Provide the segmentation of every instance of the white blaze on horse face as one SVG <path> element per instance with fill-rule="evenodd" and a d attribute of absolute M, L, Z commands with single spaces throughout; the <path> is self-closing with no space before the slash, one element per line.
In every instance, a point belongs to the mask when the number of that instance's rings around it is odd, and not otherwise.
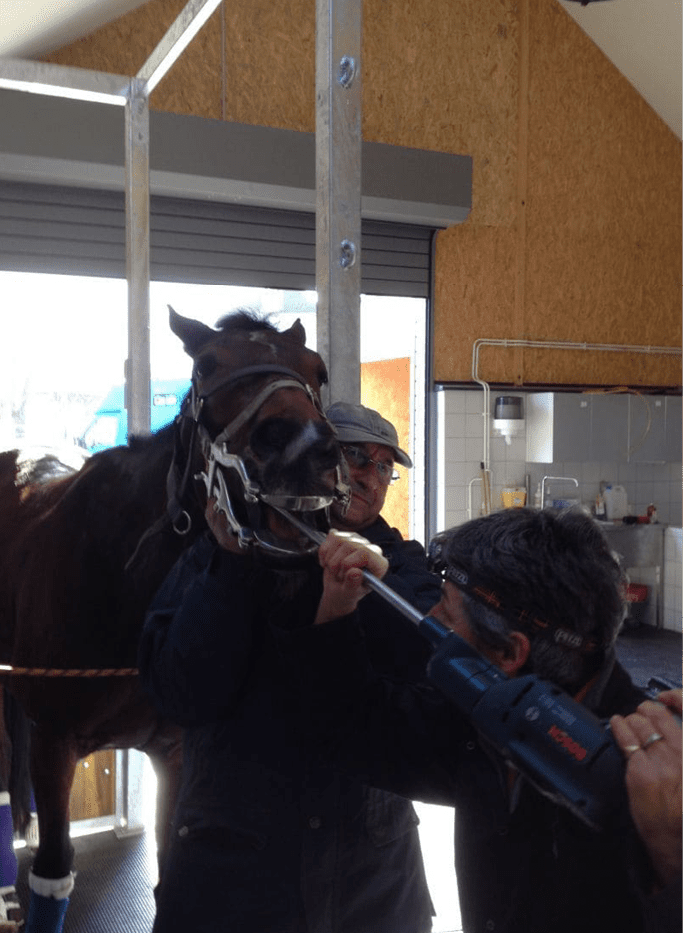
<path fill-rule="evenodd" d="M 255 332 L 251 331 L 248 336 L 249 341 L 261 344 L 269 349 L 276 359 L 278 356 L 278 349 L 275 343 L 270 338 L 269 332 L 263 331 L 257 331 Z"/>
<path fill-rule="evenodd" d="M 312 421 L 307 421 L 297 435 L 283 450 L 281 458 L 284 465 L 287 465 L 299 459 L 304 453 L 309 448 L 321 439 L 316 425 Z"/>

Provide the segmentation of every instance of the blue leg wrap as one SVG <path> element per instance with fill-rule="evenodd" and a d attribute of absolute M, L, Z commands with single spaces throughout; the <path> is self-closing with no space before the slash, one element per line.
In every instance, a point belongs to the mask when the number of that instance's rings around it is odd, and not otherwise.
<path fill-rule="evenodd" d="M 14 833 L 9 794 L 3 791 L 0 795 L 0 888 L 13 887 L 16 883 L 18 871 L 17 864 L 17 859 L 14 851 L 13 842 Z"/>
<path fill-rule="evenodd" d="M 68 897 L 59 899 L 52 897 L 45 897 L 31 890 L 30 895 L 28 917 L 24 933 L 62 933 L 64 919 L 69 901 Z"/>

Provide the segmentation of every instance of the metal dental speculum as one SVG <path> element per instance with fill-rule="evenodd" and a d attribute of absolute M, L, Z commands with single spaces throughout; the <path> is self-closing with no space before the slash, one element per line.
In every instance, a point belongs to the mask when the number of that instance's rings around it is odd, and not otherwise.
<path fill-rule="evenodd" d="M 216 500 L 215 509 L 224 513 L 230 528 L 237 538 L 240 547 L 246 549 L 256 546 L 276 556 L 304 556 L 315 552 L 315 545 L 300 549 L 293 549 L 269 531 L 247 526 L 238 518 L 233 505 L 225 474 L 229 469 L 239 479 L 242 489 L 242 496 L 248 508 L 261 504 L 293 512 L 317 512 L 329 508 L 335 500 L 341 502 L 342 507 L 347 506 L 350 494 L 349 486 L 342 479 L 340 466 L 336 468 L 337 477 L 334 491 L 326 495 L 292 495 L 284 493 L 264 493 L 256 481 L 252 480 L 242 457 L 228 451 L 226 442 L 219 438 L 208 444 L 207 471 L 197 474 L 197 478 L 203 480 L 208 497 Z M 252 525 L 256 526 L 258 517 L 254 512 Z"/>

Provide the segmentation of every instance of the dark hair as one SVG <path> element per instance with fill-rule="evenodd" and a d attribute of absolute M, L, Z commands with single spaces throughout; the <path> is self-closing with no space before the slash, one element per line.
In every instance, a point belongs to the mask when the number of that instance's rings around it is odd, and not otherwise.
<path fill-rule="evenodd" d="M 597 523 L 577 509 L 558 512 L 522 508 L 501 511 L 469 522 L 438 535 L 432 546 L 439 550 L 450 580 L 458 587 L 461 579 L 465 606 L 476 638 L 489 647 L 504 650 L 509 644 L 509 633 L 518 629 L 530 638 L 531 650 L 526 668 L 574 692 L 597 670 L 615 640 L 624 617 L 626 582 L 624 574 Z"/>
<path fill-rule="evenodd" d="M 233 310 L 222 316 L 215 325 L 215 329 L 220 332 L 227 333 L 245 331 L 263 331 L 278 332 L 278 328 L 270 321 L 270 315 L 263 316 L 254 309 L 242 307 Z"/>

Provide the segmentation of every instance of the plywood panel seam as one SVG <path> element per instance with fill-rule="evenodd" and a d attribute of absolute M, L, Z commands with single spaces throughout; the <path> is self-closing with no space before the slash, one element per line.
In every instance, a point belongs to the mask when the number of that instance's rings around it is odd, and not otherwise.
<path fill-rule="evenodd" d="M 527 214 L 526 205 L 528 190 L 529 124 L 529 0 L 519 0 L 519 66 L 518 89 L 518 126 L 516 206 L 517 226 L 514 319 L 514 334 L 525 333 L 526 271 L 526 257 L 527 241 L 526 234 Z M 514 380 L 516 384 L 522 384 L 524 379 L 523 351 L 520 347 L 514 351 Z"/>

